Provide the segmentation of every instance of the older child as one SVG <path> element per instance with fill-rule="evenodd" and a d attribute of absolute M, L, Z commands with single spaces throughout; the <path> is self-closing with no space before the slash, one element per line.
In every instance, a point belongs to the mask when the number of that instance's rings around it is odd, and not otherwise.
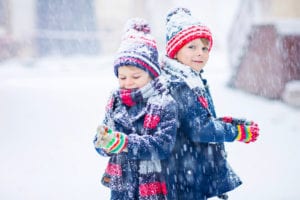
<path fill-rule="evenodd" d="M 216 118 L 214 106 L 206 80 L 202 78 L 203 69 L 209 58 L 209 53 L 212 47 L 213 41 L 210 30 L 196 19 L 192 17 L 190 11 L 184 8 L 176 8 L 169 13 L 167 17 L 167 42 L 166 51 L 167 55 L 162 60 L 162 67 L 164 75 L 168 77 L 169 85 L 172 95 L 178 104 L 178 114 L 180 125 L 177 134 L 176 143 L 172 155 L 169 159 L 169 167 L 166 168 L 167 173 L 168 187 L 173 190 L 169 195 L 169 199 L 200 200 L 215 196 L 219 196 L 220 198 L 227 199 L 226 193 L 242 184 L 239 178 L 233 171 L 226 160 L 226 154 L 223 142 L 229 142 L 238 141 L 247 143 L 255 141 L 259 130 L 257 124 L 249 121 L 234 119 L 230 117 Z"/>
<path fill-rule="evenodd" d="M 111 200 L 161 200 L 166 199 L 167 191 L 164 175 L 162 172 L 162 161 L 168 157 L 174 145 L 175 141 L 177 126 L 177 107 L 175 101 L 167 92 L 164 81 L 159 76 L 161 72 L 158 62 L 158 54 L 155 40 L 150 34 L 150 28 L 146 21 L 137 17 L 128 21 L 126 32 L 114 63 L 114 71 L 119 81 L 120 88 L 114 91 L 107 107 L 105 118 L 103 124 L 99 126 L 94 142 L 95 148 L 100 155 L 110 157 L 108 164 L 102 179 L 102 183 L 111 189 Z"/>

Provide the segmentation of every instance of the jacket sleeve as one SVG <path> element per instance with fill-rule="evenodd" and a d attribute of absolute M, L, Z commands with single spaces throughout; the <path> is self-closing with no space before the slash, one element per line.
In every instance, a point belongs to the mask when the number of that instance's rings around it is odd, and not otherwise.
<path fill-rule="evenodd" d="M 144 135 L 132 134 L 128 135 L 128 159 L 141 159 L 145 160 L 158 159 L 164 159 L 168 157 L 172 150 L 175 143 L 176 138 L 177 124 L 177 107 L 175 101 L 171 101 L 165 108 L 162 112 L 160 120 L 156 128 L 153 129 L 153 134 L 149 135 Z"/>
<path fill-rule="evenodd" d="M 231 124 L 227 123 L 217 119 L 213 116 L 210 116 L 205 108 L 201 106 L 197 100 L 197 98 L 191 90 L 185 86 L 179 85 L 178 87 L 174 87 L 172 94 L 175 99 L 178 103 L 178 107 L 180 126 L 179 131 L 185 133 L 192 141 L 197 142 L 230 142 L 234 141 L 237 135 L 237 128 Z"/>
<path fill-rule="evenodd" d="M 223 142 L 233 142 L 237 136 L 238 132 L 236 126 L 233 125 L 228 123 L 225 123 L 219 120 L 212 117 L 209 117 L 207 121 L 203 123 L 204 122 L 200 123 L 198 127 L 189 131 L 189 135 L 191 139 L 192 140 L 196 142 L 218 142 L 216 143 Z"/>

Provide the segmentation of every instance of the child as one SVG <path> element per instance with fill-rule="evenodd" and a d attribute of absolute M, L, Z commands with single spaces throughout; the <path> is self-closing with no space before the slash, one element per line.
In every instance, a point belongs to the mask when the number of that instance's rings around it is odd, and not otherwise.
<path fill-rule="evenodd" d="M 108 104 L 104 121 L 99 127 L 94 142 L 95 148 L 100 155 L 110 157 L 108 164 L 102 179 L 102 183 L 111 189 L 111 200 L 161 200 L 166 199 L 167 191 L 164 175 L 162 173 L 162 160 L 166 159 L 170 154 L 175 142 L 177 126 L 177 104 L 167 92 L 164 81 L 159 76 L 161 72 L 158 61 L 158 54 L 155 40 L 150 34 L 150 28 L 146 21 L 137 17 L 128 21 L 126 32 L 114 63 L 114 70 L 115 74 L 118 78 L 120 88 L 113 92 L 112 97 Z"/>
<path fill-rule="evenodd" d="M 213 102 L 210 93 L 206 80 L 202 78 L 203 69 L 209 58 L 209 53 L 212 47 L 213 41 L 210 30 L 196 19 L 192 17 L 190 11 L 184 8 L 178 8 L 171 11 L 167 17 L 167 40 L 166 51 L 167 55 L 162 60 L 162 67 L 164 75 L 169 79 L 169 87 L 173 97 L 178 104 L 178 115 L 180 126 L 177 132 L 176 143 L 172 155 L 168 161 L 170 166 L 165 169 L 168 171 L 168 182 L 167 187 L 172 188 L 173 192 L 169 193 L 169 199 L 200 200 L 215 196 L 225 199 L 229 198 L 224 193 L 232 190 L 242 184 L 239 178 L 233 171 L 226 160 L 226 154 L 223 142 L 228 142 L 239 141 L 247 143 L 255 141 L 259 130 L 257 124 L 249 121 L 234 119 L 230 117 L 216 118 Z"/>

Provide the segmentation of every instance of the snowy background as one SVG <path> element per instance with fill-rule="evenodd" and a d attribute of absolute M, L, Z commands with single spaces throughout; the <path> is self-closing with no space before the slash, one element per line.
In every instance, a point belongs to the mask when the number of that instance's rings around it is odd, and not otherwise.
<path fill-rule="evenodd" d="M 105 104 L 110 90 L 118 85 L 112 69 L 113 55 L 99 56 L 92 57 L 82 56 L 65 57 L 55 56 L 36 59 L 32 58 L 26 58 L 14 59 L 0 62 L 0 200 L 7 200 L 84 200 L 109 199 L 109 190 L 101 185 L 100 178 L 106 165 L 107 159 L 98 155 L 94 149 L 92 141 L 98 124 L 102 118 Z M 232 72 L 226 56 L 226 47 L 213 49 L 209 62 L 205 69 L 205 78 L 208 79 L 218 115 L 231 115 L 237 117 L 244 117 L 255 120 L 260 126 L 261 132 L 257 142 L 252 144 L 244 144 L 236 142 L 226 144 L 229 162 L 243 181 L 243 185 L 229 193 L 231 200 L 272 200 L 299 199 L 298 186 L 300 162 L 299 150 L 300 142 L 300 109 L 291 107 L 279 101 L 270 100 L 227 87 Z M 213 32 L 220 34 L 229 30 L 230 21 L 233 17 L 233 13 L 226 13 L 226 26 L 212 25 Z M 215 12 L 218 18 L 223 19 L 222 12 Z M 225 42 L 226 34 L 220 40 Z M 222 20 L 214 20 L 222 24 Z M 206 17 L 212 18 L 212 14 Z"/>

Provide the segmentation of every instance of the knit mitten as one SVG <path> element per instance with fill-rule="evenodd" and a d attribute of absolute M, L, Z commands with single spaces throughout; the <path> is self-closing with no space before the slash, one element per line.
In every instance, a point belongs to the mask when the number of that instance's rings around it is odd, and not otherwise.
<path fill-rule="evenodd" d="M 240 124 L 237 126 L 238 133 L 236 138 L 234 139 L 241 142 L 249 143 L 252 142 L 255 142 L 259 134 L 259 129 L 257 124 L 248 125 L 244 124 Z"/>
<path fill-rule="evenodd" d="M 126 148 L 128 139 L 126 134 L 120 132 L 114 131 L 106 126 L 107 125 L 102 125 L 98 127 L 96 136 L 95 147 L 104 149 L 107 153 L 116 153 L 116 154 L 121 152 Z"/>
<path fill-rule="evenodd" d="M 227 117 L 218 118 L 220 119 L 224 122 L 226 123 L 230 123 L 235 126 L 237 127 L 237 135 L 235 139 L 237 141 L 248 143 L 253 142 L 255 142 L 257 138 L 259 135 L 259 129 L 258 124 L 254 123 L 253 121 L 249 121 L 244 119 L 239 119 L 226 116 Z"/>

